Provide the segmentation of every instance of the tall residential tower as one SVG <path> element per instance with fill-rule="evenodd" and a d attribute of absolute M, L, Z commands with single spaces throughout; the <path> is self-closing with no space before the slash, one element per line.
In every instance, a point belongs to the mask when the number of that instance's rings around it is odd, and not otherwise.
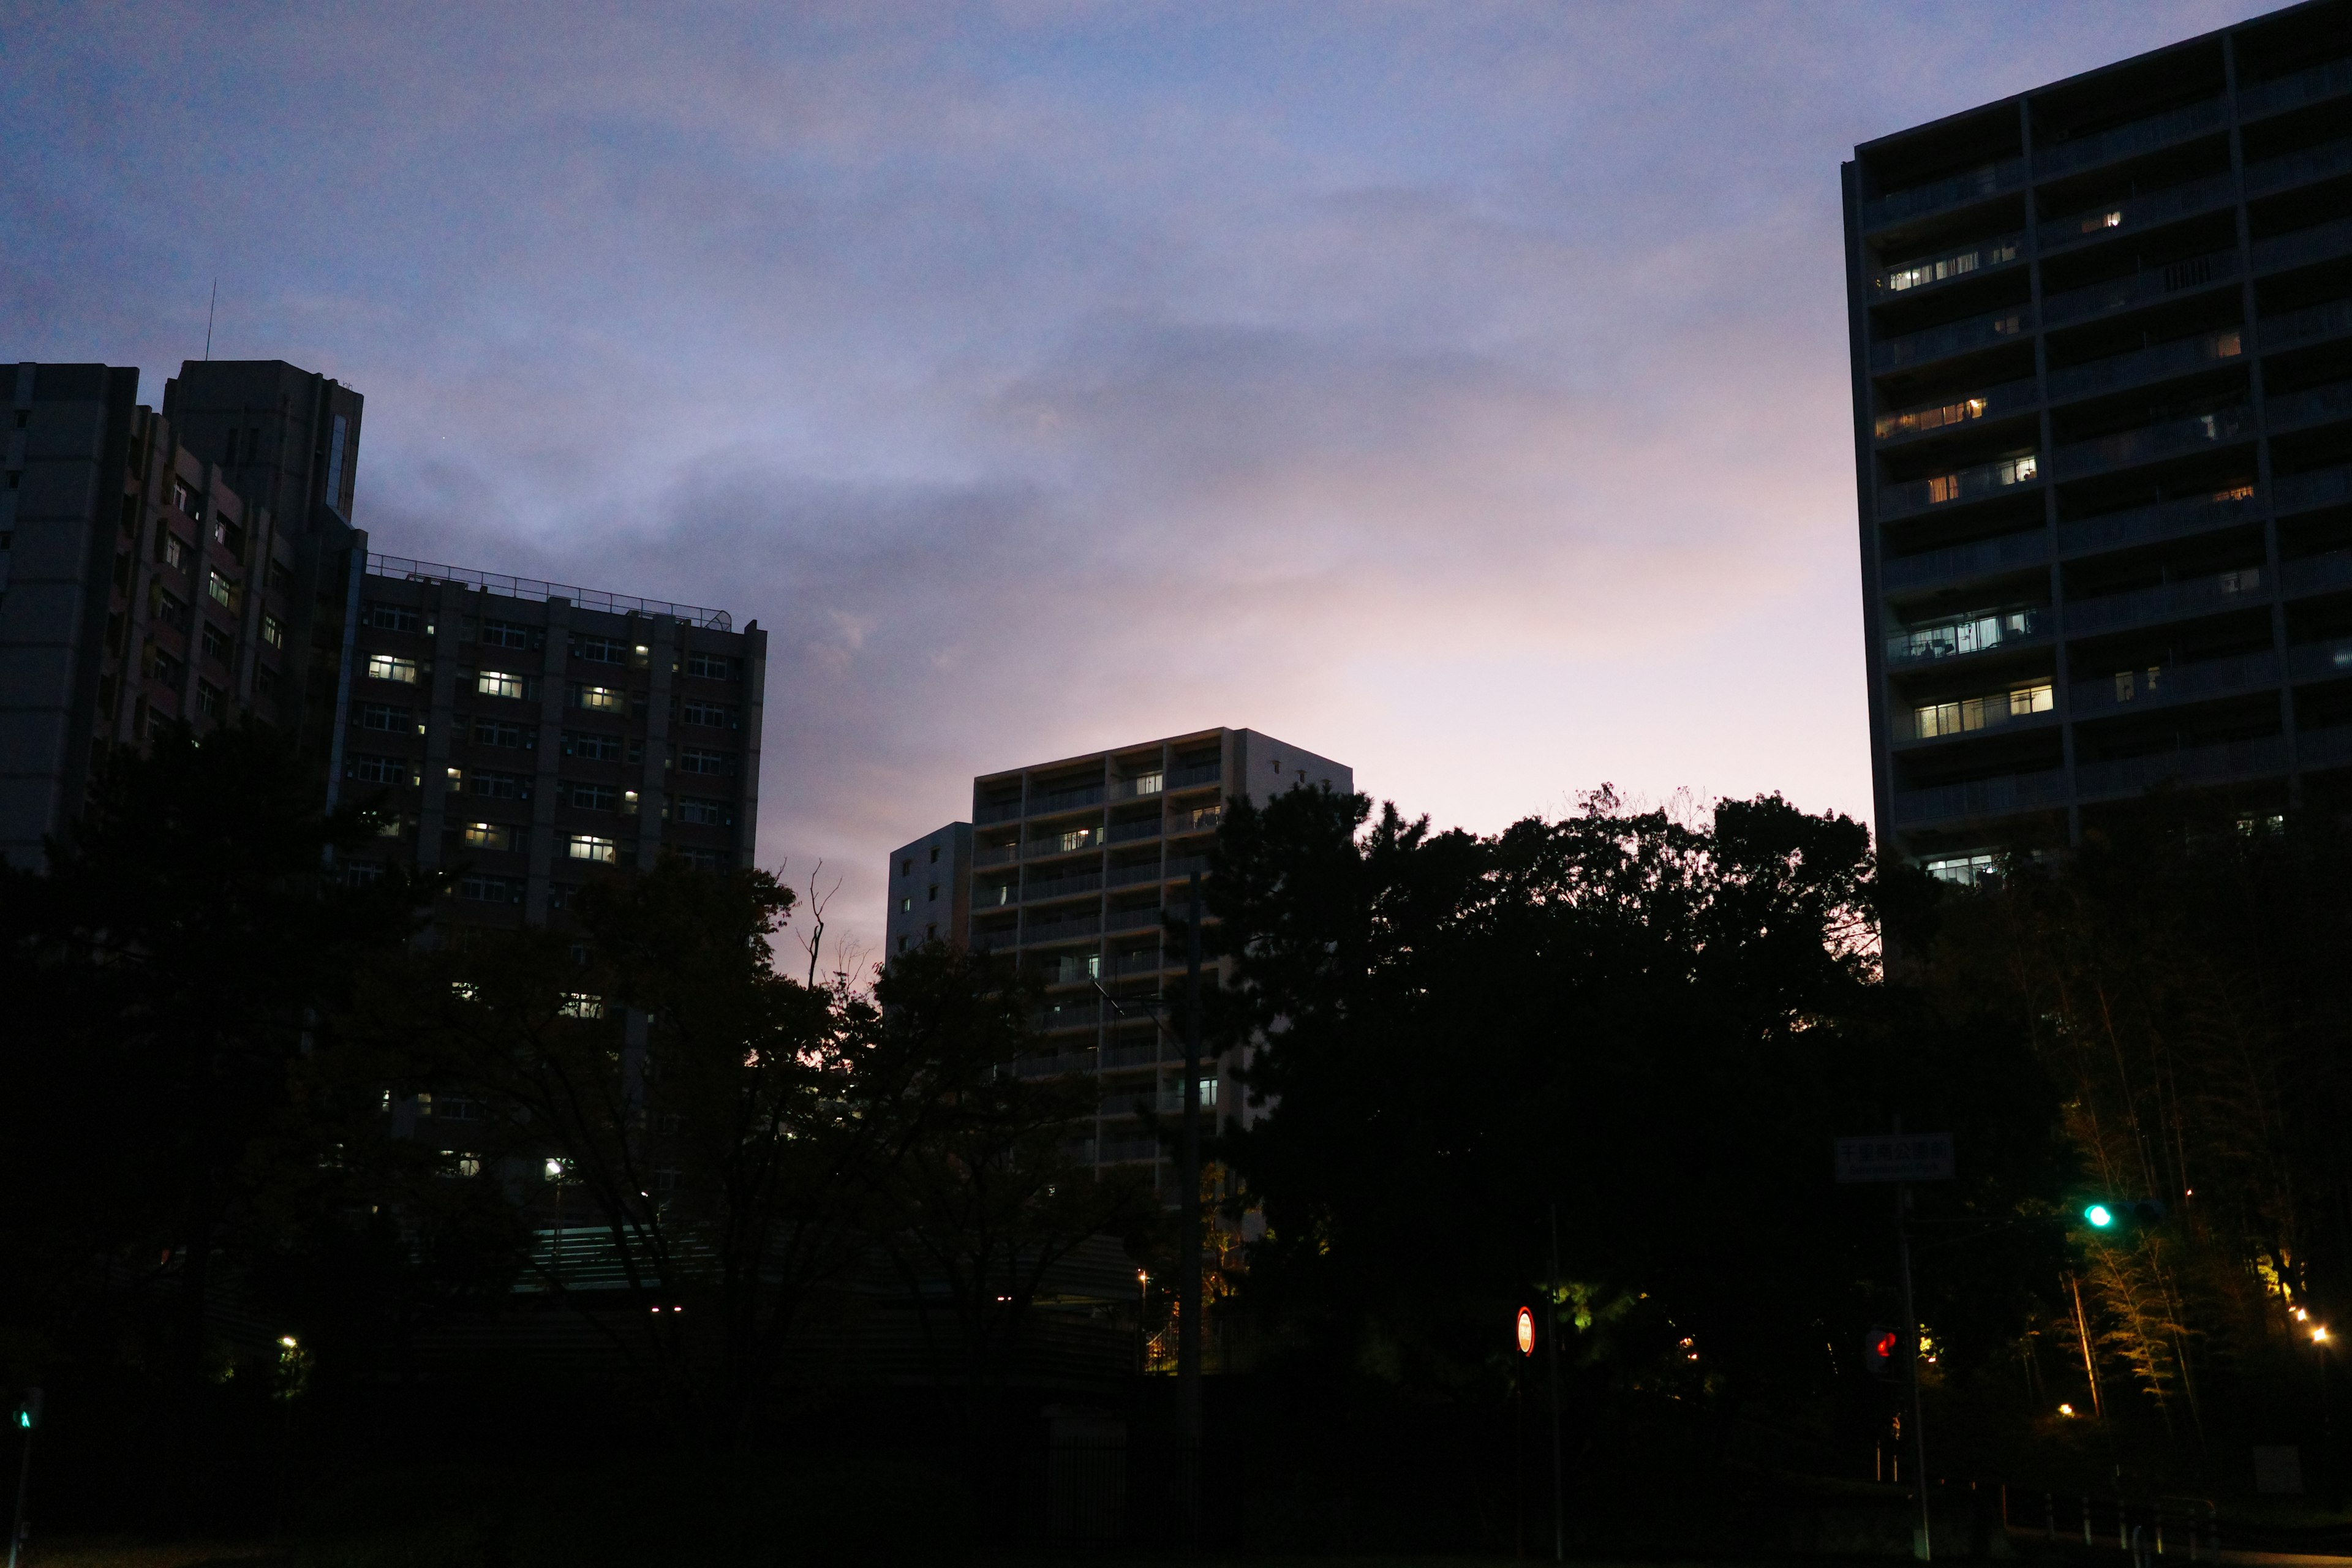
<path fill-rule="evenodd" d="M 2352 785 L 2352 3 L 2316 0 L 1859 146 L 1843 179 L 1875 814 L 1883 838 L 1942 876 L 1965 880 L 1999 847 L 2069 843 L 2102 810 L 2163 783 L 2233 788 L 2254 815 Z"/>

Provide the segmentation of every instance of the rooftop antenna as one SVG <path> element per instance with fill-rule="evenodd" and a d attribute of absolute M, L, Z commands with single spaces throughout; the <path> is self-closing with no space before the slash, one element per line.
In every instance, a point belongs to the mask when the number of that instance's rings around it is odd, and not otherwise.
<path fill-rule="evenodd" d="M 210 303 L 208 307 L 207 328 L 204 357 L 208 363 L 214 328 L 214 322 L 217 300 L 217 278 L 213 280 Z"/>

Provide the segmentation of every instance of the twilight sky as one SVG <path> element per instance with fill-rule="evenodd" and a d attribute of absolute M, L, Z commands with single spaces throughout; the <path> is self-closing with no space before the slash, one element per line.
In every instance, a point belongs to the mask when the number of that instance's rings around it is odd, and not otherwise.
<path fill-rule="evenodd" d="M 203 342 L 207 289 L 219 278 L 217 357 L 282 358 L 353 384 L 368 399 L 356 517 L 381 551 L 730 609 L 772 634 L 760 858 L 845 877 L 835 923 L 873 949 L 887 849 L 966 811 L 972 773 L 1216 724 L 1255 727 L 1349 763 L 1368 793 L 1485 831 L 1607 780 L 1640 796 L 1784 792 L 1807 807 L 1869 811 L 1837 190 L 1839 163 L 1858 142 L 2272 8 L 2264 0 L 1120 5 L 1048 0 L 966 5 L 69 5 L 4 0 L 0 38 L 0 358 L 138 363 L 146 401 Z"/>

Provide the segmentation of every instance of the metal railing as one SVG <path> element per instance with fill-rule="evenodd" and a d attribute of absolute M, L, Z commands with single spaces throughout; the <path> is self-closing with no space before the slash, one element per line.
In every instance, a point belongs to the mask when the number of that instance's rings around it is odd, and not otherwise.
<path fill-rule="evenodd" d="M 2352 217 L 2331 221 L 2254 243 L 2251 248 L 2255 271 L 2268 271 L 2340 256 L 2352 250 Z"/>
<path fill-rule="evenodd" d="M 1907 825 L 2009 814 L 2063 804 L 2067 790 L 2063 769 L 2010 774 L 1935 787 L 1894 792 L 1892 805 L 1895 821 Z"/>
<path fill-rule="evenodd" d="M 2078 138 L 2037 146 L 2032 156 L 2037 175 L 2045 176 L 2079 170 L 2161 146 L 2182 138 L 2221 129 L 2227 118 L 2224 101 L 2215 98 Z"/>
<path fill-rule="evenodd" d="M 669 616 L 693 626 L 731 632 L 731 616 L 726 611 L 611 594 L 607 592 L 370 552 L 367 558 L 366 574 L 390 579 L 451 584 L 505 597 L 539 601 L 562 598 L 584 609 L 624 615 Z"/>
<path fill-rule="evenodd" d="M 1899 668 L 2014 647 L 2046 638 L 2054 627 L 2048 606 L 2014 605 L 1974 612 L 1916 626 L 1886 638 L 1885 658 L 1889 668 Z"/>
<path fill-rule="evenodd" d="M 2236 98 L 2241 119 L 2252 118 L 2352 91 L 2352 58 L 2329 62 L 2265 82 L 2241 88 Z"/>
<path fill-rule="evenodd" d="M 1043 921 L 1024 927 L 1021 934 L 1022 942 L 1025 945 L 1100 934 L 1101 923 L 1097 915 L 1089 915 Z"/>
<path fill-rule="evenodd" d="M 1034 881 L 1022 890 L 1019 896 L 1024 903 L 1036 902 L 1099 889 L 1103 885 L 1102 874 L 1097 871 L 1074 876 L 1045 879 Z"/>
<path fill-rule="evenodd" d="M 1041 859 L 1070 855 L 1091 853 L 1099 854 L 1103 842 L 1102 831 L 1097 827 L 1065 832 L 1026 841 L 1022 847 L 1024 859 Z"/>
<path fill-rule="evenodd" d="M 2352 331 L 2352 299 L 2336 300 L 2258 320 L 2257 331 L 2263 348 L 2270 350 L 2319 341 Z"/>
<path fill-rule="evenodd" d="M 2021 257 L 2025 236 L 2020 232 L 1969 245 L 1960 248 L 1914 258 L 1882 268 L 1874 278 L 1874 289 L 1884 297 L 1903 293 L 2018 261 Z"/>
<path fill-rule="evenodd" d="M 2263 651 L 2224 658 L 2118 671 L 2109 677 L 2074 681 L 2068 689 L 2073 715 L 2085 717 L 2127 709 L 2134 710 L 2248 691 L 2276 685 L 2279 664 L 2273 652 Z"/>
<path fill-rule="evenodd" d="M 2246 568 L 2127 593 L 2073 602 L 2065 605 L 2063 618 L 2067 634 L 2074 635 L 2227 609 L 2260 605 L 2269 602 L 2261 567 Z"/>
<path fill-rule="evenodd" d="M 2303 645 L 2289 649 L 2288 667 L 2292 679 L 2298 680 L 2322 679 L 2352 676 L 2352 638 L 2341 638 L 2325 642 Z"/>
<path fill-rule="evenodd" d="M 1019 858 L 1019 846 L 1014 845 L 976 846 L 972 853 L 973 867 L 985 867 L 1013 862 Z"/>
<path fill-rule="evenodd" d="M 1162 880 L 1164 874 L 1160 865 L 1154 862 L 1149 864 L 1111 868 L 1108 877 L 1108 885 L 1114 887 L 1129 886 Z"/>
<path fill-rule="evenodd" d="M 1878 512 L 1883 520 L 1903 516 L 1938 506 L 1997 496 L 2021 486 L 2032 484 L 2041 477 L 2038 456 L 2028 453 L 1915 480 L 1885 484 L 1878 490 Z"/>
<path fill-rule="evenodd" d="M 2077 793 L 2084 797 L 2131 795 L 2166 783 L 2210 783 L 2285 772 L 2286 752 L 2284 737 L 2273 735 L 2152 755 L 2077 764 Z"/>
<path fill-rule="evenodd" d="M 1036 796 L 1029 801 L 1025 815 L 1037 816 L 1102 804 L 1105 795 L 1105 785 L 1095 784 Z"/>
<path fill-rule="evenodd" d="M 1108 832 L 1108 841 L 1115 844 L 1147 839 L 1158 837 L 1160 831 L 1160 819 L 1154 817 L 1133 822 L 1112 822 Z"/>
<path fill-rule="evenodd" d="M 2030 377 L 1996 385 L 1969 397 L 1944 400 L 1882 415 L 1874 421 L 1874 434 L 1879 441 L 1901 440 L 2034 407 L 2040 397 L 2035 381 Z"/>
<path fill-rule="evenodd" d="M 2171 457 L 2253 437 L 2255 426 L 2251 411 L 2242 405 L 2059 447 L 2053 455 L 2053 471 L 2060 479 L 2073 478 Z"/>
<path fill-rule="evenodd" d="M 2046 563 L 2049 554 L 2047 531 L 2038 529 L 1948 546 L 1918 554 L 1893 558 L 1881 563 L 1881 584 L 1887 589 L 1918 586 L 1947 580 L 1990 574 L 2010 567 Z"/>
<path fill-rule="evenodd" d="M 2054 404 L 2244 357 L 2244 335 L 2239 328 L 2231 328 L 2051 372 L 2048 376 L 2049 399 Z"/>
<path fill-rule="evenodd" d="M 1890 192 L 1862 205 L 1864 228 L 1874 229 L 1892 223 L 2015 189 L 2024 184 L 2030 172 L 2022 156 L 1998 160 L 1957 174 Z"/>
<path fill-rule="evenodd" d="M 2352 466 L 2339 466 L 2273 478 L 2273 510 L 2284 513 L 2352 500 Z"/>
<path fill-rule="evenodd" d="M 1222 775 L 1221 763 L 1213 763 L 1171 770 L 1165 777 L 1165 788 L 1171 791 L 1219 782 Z"/>
<path fill-rule="evenodd" d="M 985 825 L 1012 820 L 1023 815 L 1023 804 L 1017 800 L 982 804 L 974 807 L 973 820 L 976 825 Z"/>
<path fill-rule="evenodd" d="M 1156 906 L 1145 909 L 1120 910 L 1114 910 L 1105 919 L 1104 929 L 1108 931 L 1161 928 L 1166 911 Z"/>
<path fill-rule="evenodd" d="M 2266 422 L 2272 432 L 2287 431 L 2352 417 L 2352 380 L 2268 398 L 2266 405 Z"/>
<path fill-rule="evenodd" d="M 2024 306 L 2015 306 L 1874 342 L 1871 353 L 1873 372 L 1882 373 L 1910 367 L 2004 342 L 2026 341 L 2033 327 L 2033 312 Z"/>
<path fill-rule="evenodd" d="M 1151 796 L 1162 793 L 1165 780 L 1160 773 L 1153 772 L 1127 779 L 1116 780 L 1108 787 L 1108 797 L 1113 800 L 1119 800 Z"/>
<path fill-rule="evenodd" d="M 2042 224 L 2038 230 L 2044 251 L 2087 243 L 2095 239 L 2141 230 L 2151 225 L 2231 204 L 2238 194 L 2233 176 L 2224 173 L 2142 195 L 2137 195 Z"/>
<path fill-rule="evenodd" d="M 2236 491 L 2166 502 L 2076 520 L 2062 521 L 2059 527 L 2061 554 L 2069 556 L 2187 535 L 2252 521 L 2260 513 L 2252 486 Z"/>
<path fill-rule="evenodd" d="M 2213 252 L 2126 274 L 2118 278 L 2046 296 L 2042 300 L 2042 321 L 2052 327 L 2237 279 L 2242 272 L 2240 254 L 2233 249 Z"/>
<path fill-rule="evenodd" d="M 2346 138 L 2248 165 L 2244 174 L 2247 194 L 2264 193 L 2352 172 L 2352 138 Z"/>
<path fill-rule="evenodd" d="M 1047 1031 L 1093 1026 L 1098 1022 L 1100 1015 L 1099 1005 L 1096 1000 L 1090 998 L 1060 1005 L 1050 1004 L 1040 1009 L 1034 1016 L 1035 1026 Z"/>
<path fill-rule="evenodd" d="M 1895 715 L 1893 738 L 1899 742 L 1927 742 L 1976 737 L 1985 733 L 2056 722 L 2047 682 L 2041 686 L 1916 707 Z"/>

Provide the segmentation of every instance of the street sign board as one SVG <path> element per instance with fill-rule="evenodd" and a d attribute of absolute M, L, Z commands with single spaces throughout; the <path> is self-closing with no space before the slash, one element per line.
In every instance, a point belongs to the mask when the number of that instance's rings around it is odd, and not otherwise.
<path fill-rule="evenodd" d="M 1918 1182 L 1953 1179 L 1954 1173 L 1952 1138 L 1948 1132 L 1890 1133 L 1835 1139 L 1836 1176 L 1840 1183 Z"/>

